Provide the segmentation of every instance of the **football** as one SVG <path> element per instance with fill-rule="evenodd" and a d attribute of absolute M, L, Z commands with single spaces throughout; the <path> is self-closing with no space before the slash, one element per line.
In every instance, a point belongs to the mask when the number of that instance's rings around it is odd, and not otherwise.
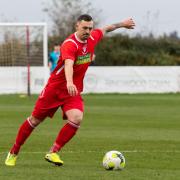
<path fill-rule="evenodd" d="M 103 160 L 103 167 L 107 170 L 122 170 L 125 166 L 125 158 L 121 152 L 114 150 L 108 152 L 104 155 Z"/>

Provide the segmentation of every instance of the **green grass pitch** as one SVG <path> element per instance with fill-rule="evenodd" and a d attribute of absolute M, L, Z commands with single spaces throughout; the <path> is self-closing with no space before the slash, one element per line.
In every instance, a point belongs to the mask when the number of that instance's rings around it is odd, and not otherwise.
<path fill-rule="evenodd" d="M 140 94 L 136 95 L 120 94 L 97 94 L 91 95 L 84 95 L 85 107 L 85 111 L 84 120 L 79 131 L 75 137 L 65 146 L 60 154 L 65 163 L 63 167 L 57 167 L 50 164 L 44 160 L 44 155 L 49 149 L 63 123 L 61 119 L 61 112 L 57 111 L 55 116 L 52 120 L 48 119 L 37 128 L 22 148 L 15 167 L 5 167 L 4 160 L 9 149 L 14 141 L 18 127 L 31 112 L 37 96 L 33 96 L 29 98 L 20 98 L 19 95 L 0 95 L 0 180 L 86 180 L 155 180 L 180 180 L 180 94 Z M 122 152 L 126 159 L 126 168 L 122 171 L 107 171 L 103 169 L 102 164 L 103 155 L 110 150 L 117 150 Z"/>

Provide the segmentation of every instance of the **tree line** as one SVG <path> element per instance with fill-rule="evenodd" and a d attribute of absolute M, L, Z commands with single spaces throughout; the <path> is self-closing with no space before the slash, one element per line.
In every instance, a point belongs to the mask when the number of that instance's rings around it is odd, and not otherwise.
<path fill-rule="evenodd" d="M 155 38 L 151 36 L 147 37 L 140 37 L 138 36 L 134 37 L 130 37 L 126 35 L 117 34 L 109 37 L 105 37 L 101 43 L 99 45 L 96 50 L 96 54 L 97 60 L 94 65 L 98 65 L 121 66 L 155 66 L 176 65 L 180 65 L 180 39 L 178 38 L 173 38 L 169 36 L 165 36 L 165 34 L 163 37 Z"/>
<path fill-rule="evenodd" d="M 155 38 L 150 35 L 147 37 L 136 36 L 134 37 L 130 37 L 127 35 L 115 34 L 111 36 L 105 36 L 98 46 L 97 45 L 95 53 L 96 55 L 96 61 L 91 65 L 100 66 L 159 66 L 176 65 L 180 65 L 180 39 L 177 37 L 173 37 L 165 35 L 161 37 Z M 60 44 L 64 39 L 60 36 L 50 36 L 49 39 L 49 51 L 53 47 L 53 43 L 57 42 L 57 38 Z"/>
<path fill-rule="evenodd" d="M 93 65 L 100 66 L 152 66 L 175 65 L 180 65 L 180 40 L 176 31 L 168 35 L 164 35 L 160 37 L 156 38 L 151 34 L 145 37 L 137 34 L 136 36 L 130 37 L 127 35 L 118 34 L 114 34 L 110 36 L 106 36 L 96 48 L 96 59 Z M 52 0 L 51 4 L 47 4 L 44 10 L 49 16 L 53 23 L 53 27 L 51 32 L 48 38 L 49 46 L 49 51 L 53 49 L 54 43 L 62 43 L 65 38 L 75 30 L 74 27 L 76 19 L 80 14 L 87 13 L 92 15 L 92 17 L 95 17 L 95 25 L 98 25 L 101 20 L 100 15 L 102 11 L 93 7 L 92 3 L 87 0 L 86 1 L 80 0 Z"/>

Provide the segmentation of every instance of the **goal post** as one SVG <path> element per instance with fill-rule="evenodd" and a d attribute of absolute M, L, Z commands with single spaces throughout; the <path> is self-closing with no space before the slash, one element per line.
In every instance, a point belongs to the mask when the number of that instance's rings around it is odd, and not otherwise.
<path fill-rule="evenodd" d="M 0 93 L 27 93 L 29 96 L 31 93 L 39 93 L 47 80 L 49 75 L 48 62 L 48 45 L 47 24 L 45 23 L 0 23 L 0 82 L 4 84 L 0 88 Z"/>

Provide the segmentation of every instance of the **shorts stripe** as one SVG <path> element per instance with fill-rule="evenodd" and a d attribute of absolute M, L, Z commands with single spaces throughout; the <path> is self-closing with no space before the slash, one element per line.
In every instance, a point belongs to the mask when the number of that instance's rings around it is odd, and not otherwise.
<path fill-rule="evenodd" d="M 56 73 L 57 76 L 64 68 L 64 64 L 63 66 L 59 68 L 59 69 Z"/>

